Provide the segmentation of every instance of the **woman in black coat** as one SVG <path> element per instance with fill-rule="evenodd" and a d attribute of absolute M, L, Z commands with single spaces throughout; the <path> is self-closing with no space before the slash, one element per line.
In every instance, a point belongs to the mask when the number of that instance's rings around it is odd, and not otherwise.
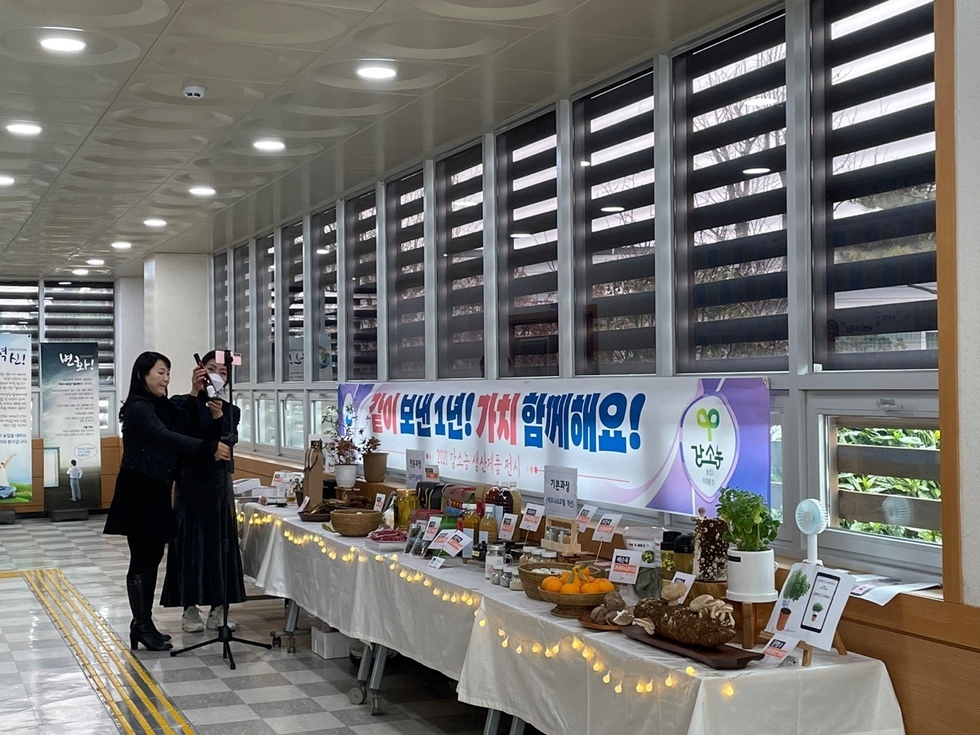
<path fill-rule="evenodd" d="M 166 543 L 177 531 L 171 500 L 171 489 L 179 457 L 195 457 L 214 462 L 230 459 L 230 447 L 219 442 L 220 435 L 197 439 L 175 431 L 177 415 L 167 396 L 171 364 L 168 358 L 157 352 L 144 352 L 136 360 L 132 370 L 129 393 L 119 413 L 123 431 L 123 453 L 104 533 L 127 536 L 131 557 L 127 578 L 127 590 L 133 615 L 130 631 L 131 648 L 136 649 L 141 642 L 148 650 L 169 650 L 172 644 L 153 625 L 151 613 L 157 573 Z"/>
<path fill-rule="evenodd" d="M 215 630 L 224 622 L 224 605 L 245 601 L 244 574 L 238 542 L 236 515 L 232 485 L 233 460 L 212 462 L 204 458 L 192 458 L 182 461 L 176 484 L 174 506 L 178 531 L 169 548 L 161 603 L 167 607 L 183 607 L 182 628 L 185 632 L 201 632 L 206 627 L 197 605 L 211 606 L 206 628 Z M 227 366 L 216 361 L 215 352 L 210 351 L 202 359 L 203 368 L 194 369 L 191 394 L 173 397 L 172 402 L 179 412 L 178 428 L 181 432 L 199 438 L 217 435 L 232 448 L 237 441 L 240 410 L 226 400 L 208 401 L 201 384 L 208 379 L 220 392 L 227 383 Z M 220 403 L 220 412 L 209 410 L 214 403 Z M 229 619 L 226 624 L 233 631 L 237 625 Z"/>

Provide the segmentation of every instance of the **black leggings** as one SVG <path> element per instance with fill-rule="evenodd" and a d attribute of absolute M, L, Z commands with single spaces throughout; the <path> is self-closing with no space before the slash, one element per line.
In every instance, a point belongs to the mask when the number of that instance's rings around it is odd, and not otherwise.
<path fill-rule="evenodd" d="M 127 537 L 131 558 L 127 577 L 142 575 L 152 582 L 156 581 L 157 572 L 163 556 L 166 540 L 153 538 L 137 537 L 131 535 Z"/>

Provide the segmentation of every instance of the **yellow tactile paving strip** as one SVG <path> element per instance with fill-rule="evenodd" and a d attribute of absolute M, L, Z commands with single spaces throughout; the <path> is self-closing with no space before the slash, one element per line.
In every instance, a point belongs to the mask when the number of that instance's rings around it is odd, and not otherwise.
<path fill-rule="evenodd" d="M 194 729 L 155 682 L 139 660 L 129 649 L 128 641 L 124 641 L 114 632 L 106 621 L 76 589 L 59 569 L 40 569 L 15 573 L 5 573 L 3 577 L 21 574 L 64 638 L 123 732 L 129 734 L 156 732 L 170 734 L 192 734 Z"/>

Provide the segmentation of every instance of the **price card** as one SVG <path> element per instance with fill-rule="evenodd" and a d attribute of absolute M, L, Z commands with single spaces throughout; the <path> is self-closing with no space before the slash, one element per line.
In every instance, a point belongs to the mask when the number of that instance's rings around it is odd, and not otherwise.
<path fill-rule="evenodd" d="M 598 510 L 597 506 L 591 505 L 584 505 L 580 511 L 576 519 L 580 533 L 584 533 L 587 529 L 589 523 Z"/>
<path fill-rule="evenodd" d="M 471 544 L 472 544 L 473 538 L 460 530 L 456 530 L 451 532 L 444 543 L 443 547 L 445 551 L 454 557 Z"/>
<path fill-rule="evenodd" d="M 431 551 L 436 551 L 443 550 L 446 542 L 453 531 L 449 530 L 442 530 L 434 537 L 430 544 L 429 549 Z"/>
<path fill-rule="evenodd" d="M 310 496 L 306 496 L 301 504 L 298 509 L 298 512 L 304 512 L 306 508 L 310 505 L 311 498 Z"/>
<path fill-rule="evenodd" d="M 424 464 L 425 458 L 425 454 L 424 450 L 406 450 L 406 485 L 410 488 L 415 488 L 417 484 L 425 479 Z"/>
<path fill-rule="evenodd" d="M 685 590 L 683 595 L 677 600 L 679 604 L 683 604 L 688 596 L 695 581 L 695 575 L 681 572 L 675 572 L 672 582 L 682 582 L 685 586 Z"/>
<path fill-rule="evenodd" d="M 423 537 L 423 541 L 432 541 L 439 533 L 442 520 L 442 516 L 433 516 L 428 519 L 425 531 Z"/>
<path fill-rule="evenodd" d="M 544 506 L 537 504 L 533 504 L 529 503 L 526 507 L 524 515 L 519 527 L 521 530 L 536 531 L 540 525 L 544 515 Z"/>
<path fill-rule="evenodd" d="M 428 567 L 438 569 L 442 567 L 446 561 L 446 557 L 434 557 L 428 562 Z"/>
<path fill-rule="evenodd" d="M 545 465 L 544 470 L 544 505 L 546 514 L 569 518 L 575 515 L 577 507 L 577 484 L 578 474 L 575 468 L 551 465 Z"/>
<path fill-rule="evenodd" d="M 501 528 L 498 533 L 498 539 L 505 541 L 509 541 L 513 540 L 513 536 L 517 526 L 518 515 L 515 514 L 505 513 L 502 518 Z"/>
<path fill-rule="evenodd" d="M 799 642 L 797 638 L 790 637 L 780 632 L 772 637 L 763 651 L 764 655 L 764 659 L 759 662 L 760 667 L 774 667 L 778 666 L 784 662 L 789 654 L 794 650 Z"/>
<path fill-rule="evenodd" d="M 641 552 L 634 550 L 629 550 L 617 549 L 613 552 L 612 559 L 612 563 L 609 574 L 609 581 L 619 583 L 634 584 L 638 576 Z"/>
<path fill-rule="evenodd" d="M 592 536 L 592 540 L 598 542 L 611 542 L 615 533 L 622 516 L 621 514 L 604 514 L 600 519 L 597 527 Z"/>
<path fill-rule="evenodd" d="M 439 473 L 439 469 L 438 465 L 424 465 L 424 479 L 428 481 L 438 481 L 440 476 Z"/>
<path fill-rule="evenodd" d="M 377 493 L 374 505 L 374 511 L 380 511 L 383 509 L 386 499 L 386 495 L 383 493 Z"/>

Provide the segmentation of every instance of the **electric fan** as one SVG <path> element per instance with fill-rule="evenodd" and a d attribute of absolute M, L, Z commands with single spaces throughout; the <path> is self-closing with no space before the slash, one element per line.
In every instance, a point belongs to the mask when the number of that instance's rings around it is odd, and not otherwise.
<path fill-rule="evenodd" d="M 829 523 L 829 516 L 827 508 L 821 501 L 809 498 L 801 501 L 797 506 L 795 516 L 796 523 L 801 532 L 807 535 L 807 551 L 806 562 L 814 564 L 822 564 L 818 558 L 817 541 L 817 536 L 827 528 Z"/>

